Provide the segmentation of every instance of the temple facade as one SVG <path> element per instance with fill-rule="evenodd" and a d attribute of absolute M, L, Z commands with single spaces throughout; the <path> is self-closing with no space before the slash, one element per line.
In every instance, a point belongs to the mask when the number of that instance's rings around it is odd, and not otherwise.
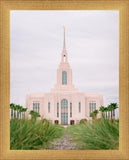
<path fill-rule="evenodd" d="M 51 89 L 50 93 L 36 93 L 30 94 L 26 96 L 26 108 L 28 108 L 28 113 L 29 113 L 31 109 L 39 113 L 42 117 L 47 119 L 54 123 L 62 124 L 63 125 L 78 124 L 81 119 L 85 119 L 89 120 L 90 118 L 90 113 L 97 109 L 99 110 L 100 106 L 104 105 L 103 104 L 103 96 L 98 93 L 85 93 L 79 92 L 79 90 L 73 85 L 72 80 L 72 70 L 68 61 L 68 55 L 66 50 L 65 41 L 65 28 L 64 30 L 64 39 L 63 48 L 61 56 L 61 61 L 57 70 L 57 82 L 55 86 Z M 98 117 L 102 116 L 99 112 Z"/>

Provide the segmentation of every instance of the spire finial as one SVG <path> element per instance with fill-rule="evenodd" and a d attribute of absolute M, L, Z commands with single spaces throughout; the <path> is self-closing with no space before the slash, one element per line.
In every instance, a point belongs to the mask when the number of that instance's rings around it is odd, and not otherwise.
<path fill-rule="evenodd" d="M 63 25 L 64 31 L 64 41 L 63 48 L 65 48 L 65 27 Z"/>
<path fill-rule="evenodd" d="M 64 30 L 65 33 L 65 26 L 63 26 Z"/>

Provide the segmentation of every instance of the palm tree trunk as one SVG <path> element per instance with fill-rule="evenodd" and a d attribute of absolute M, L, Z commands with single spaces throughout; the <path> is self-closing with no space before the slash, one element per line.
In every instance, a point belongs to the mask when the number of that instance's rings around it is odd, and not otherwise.
<path fill-rule="evenodd" d="M 110 119 L 110 112 L 108 110 L 108 119 Z"/>
<path fill-rule="evenodd" d="M 25 120 L 25 112 L 23 112 L 23 117 Z"/>
<path fill-rule="evenodd" d="M 14 109 L 14 120 L 16 117 L 16 111 Z"/>
<path fill-rule="evenodd" d="M 115 123 L 115 109 L 113 109 L 113 120 Z"/>
<path fill-rule="evenodd" d="M 19 119 L 19 111 L 17 109 L 17 119 Z"/>
<path fill-rule="evenodd" d="M 104 116 L 103 111 L 102 113 L 102 119 Z"/>
<path fill-rule="evenodd" d="M 18 118 L 18 109 L 17 111 L 17 120 Z"/>
<path fill-rule="evenodd" d="M 13 119 L 13 109 L 11 109 L 11 119 Z"/>
<path fill-rule="evenodd" d="M 103 112 L 104 114 L 104 119 L 105 117 L 105 112 Z"/>
<path fill-rule="evenodd" d="M 14 109 L 13 111 L 13 120 L 14 118 Z"/>
<path fill-rule="evenodd" d="M 111 111 L 111 121 L 112 119 L 112 109 Z"/>

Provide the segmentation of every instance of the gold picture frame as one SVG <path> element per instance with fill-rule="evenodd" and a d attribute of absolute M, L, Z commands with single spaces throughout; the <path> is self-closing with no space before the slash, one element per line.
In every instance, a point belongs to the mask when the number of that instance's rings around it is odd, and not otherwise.
<path fill-rule="evenodd" d="M 0 0 L 1 7 L 0 14 L 0 74 L 0 133 L 0 159 L 4 160 L 13 159 L 11 160 L 20 159 L 26 159 L 30 160 L 35 159 L 41 160 L 39 159 L 75 159 L 73 160 L 79 159 L 83 160 L 84 159 L 111 159 L 111 160 L 115 159 L 119 160 L 120 159 L 129 159 L 129 115 L 129 69 L 129 26 L 128 28 L 129 22 L 129 1 L 127 0 L 78 0 L 19 0 Z M 119 89 L 119 115 L 120 119 L 119 132 L 120 137 L 119 140 L 119 150 L 75 150 L 77 151 L 71 150 L 10 150 L 10 126 L 9 128 L 10 122 L 9 116 L 10 92 L 10 10 L 119 10 L 119 21 L 120 19 L 119 28 L 120 38 L 119 50 L 120 48 L 119 57 L 120 58 L 119 65 L 119 80 L 120 84 Z"/>

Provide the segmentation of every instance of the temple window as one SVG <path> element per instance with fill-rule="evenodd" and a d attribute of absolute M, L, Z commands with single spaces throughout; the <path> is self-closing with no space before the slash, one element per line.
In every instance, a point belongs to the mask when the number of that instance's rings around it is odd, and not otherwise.
<path fill-rule="evenodd" d="M 96 103 L 89 103 L 89 115 L 94 111 L 96 110 Z"/>
<path fill-rule="evenodd" d="M 62 85 L 67 85 L 67 73 L 68 72 L 64 71 L 62 73 Z"/>
<path fill-rule="evenodd" d="M 48 113 L 50 113 L 50 101 L 48 104 Z"/>
<path fill-rule="evenodd" d="M 40 111 L 40 103 L 33 103 L 33 109 L 34 111 L 39 113 Z"/>
<path fill-rule="evenodd" d="M 81 103 L 79 101 L 79 112 L 81 112 Z"/>
<path fill-rule="evenodd" d="M 59 117 L 59 103 L 57 103 L 57 117 Z"/>
<path fill-rule="evenodd" d="M 72 103 L 70 103 L 70 117 L 72 117 Z"/>

